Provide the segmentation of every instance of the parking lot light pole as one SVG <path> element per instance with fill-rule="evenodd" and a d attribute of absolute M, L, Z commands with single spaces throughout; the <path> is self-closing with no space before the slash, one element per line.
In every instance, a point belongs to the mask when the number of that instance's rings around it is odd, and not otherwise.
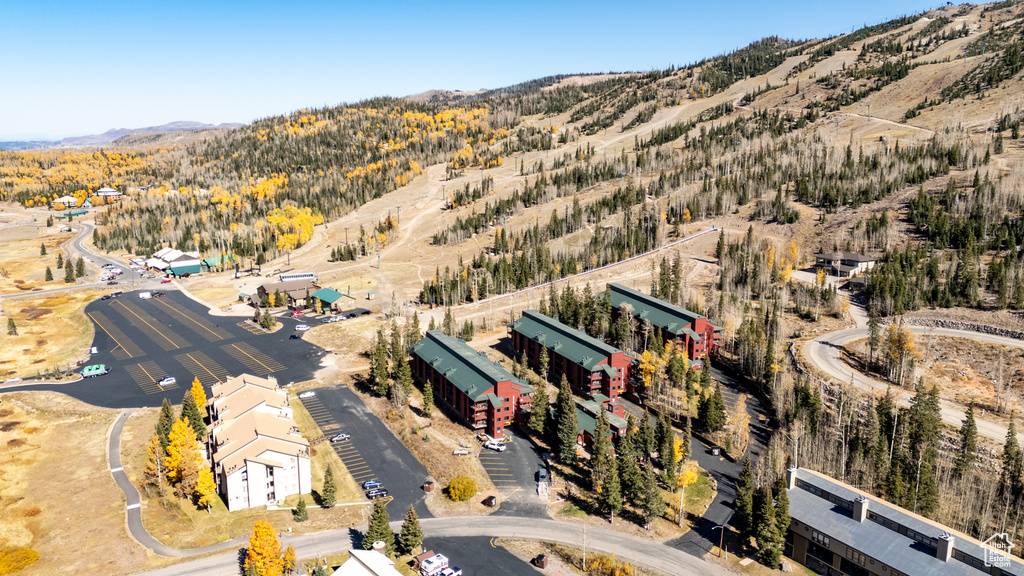
<path fill-rule="evenodd" d="M 719 557 L 723 557 L 723 553 L 724 533 L 725 525 L 717 525 L 713 529 L 717 529 L 721 530 L 720 537 L 719 553 Z"/>

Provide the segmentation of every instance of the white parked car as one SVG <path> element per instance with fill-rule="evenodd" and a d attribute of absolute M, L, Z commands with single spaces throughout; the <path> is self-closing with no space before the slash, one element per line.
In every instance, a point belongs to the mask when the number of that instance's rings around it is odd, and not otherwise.
<path fill-rule="evenodd" d="M 167 376 L 158 381 L 158 385 L 162 387 L 166 386 L 170 386 L 176 384 L 176 378 L 172 376 Z"/>
<path fill-rule="evenodd" d="M 299 394 L 297 398 L 302 399 L 310 398 L 315 396 L 315 392 L 313 391 L 307 391 Z"/>
<path fill-rule="evenodd" d="M 309 330 L 309 326 L 305 324 L 299 324 L 295 326 L 295 330 L 298 331 L 307 331 Z"/>
<path fill-rule="evenodd" d="M 484 447 L 488 449 L 494 450 L 500 452 L 506 451 L 506 446 L 500 442 L 496 440 L 489 440 L 484 443 Z"/>

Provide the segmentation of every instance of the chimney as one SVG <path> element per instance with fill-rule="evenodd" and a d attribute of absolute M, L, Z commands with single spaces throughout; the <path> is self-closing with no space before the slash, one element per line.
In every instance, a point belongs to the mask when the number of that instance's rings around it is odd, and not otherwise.
<path fill-rule="evenodd" d="M 386 546 L 384 541 L 375 541 L 372 545 L 372 550 L 381 554 L 385 554 L 385 548 Z"/>
<path fill-rule="evenodd" d="M 790 490 L 794 489 L 796 487 L 797 469 L 796 467 L 791 467 L 786 470 L 787 489 Z"/>
<path fill-rule="evenodd" d="M 864 522 L 867 518 L 869 505 L 869 501 L 865 496 L 861 496 L 854 499 L 853 519 L 859 522 Z"/>
<path fill-rule="evenodd" d="M 937 546 L 936 557 L 944 562 L 948 562 L 951 559 L 955 541 L 955 537 L 951 534 L 943 532 L 937 539 Z"/>

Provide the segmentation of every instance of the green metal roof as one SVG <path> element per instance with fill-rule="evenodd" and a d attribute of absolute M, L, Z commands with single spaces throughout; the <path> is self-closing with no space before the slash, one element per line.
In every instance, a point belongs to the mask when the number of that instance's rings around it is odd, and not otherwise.
<path fill-rule="evenodd" d="M 487 399 L 493 388 L 499 382 L 510 381 L 521 389 L 530 387 L 520 379 L 516 378 L 498 364 L 488 359 L 486 355 L 471 348 L 464 340 L 451 337 L 438 330 L 429 330 L 425 337 L 411 348 L 412 353 L 425 361 L 468 396 L 474 402 Z"/>
<path fill-rule="evenodd" d="M 606 419 L 612 428 L 624 429 L 627 425 L 627 421 L 611 412 L 606 410 L 599 402 L 574 399 L 578 424 L 577 429 L 577 434 L 586 431 L 593 436 L 596 428 L 596 417 L 590 414 L 592 413 L 596 414 L 598 410 L 605 410 Z"/>
<path fill-rule="evenodd" d="M 193 265 L 177 266 L 173 266 L 169 268 L 169 272 L 174 275 L 191 274 L 201 273 L 201 264 L 195 264 Z"/>
<path fill-rule="evenodd" d="M 311 296 L 329 304 L 332 304 L 339 299 L 345 296 L 345 295 L 335 290 L 328 288 L 322 288 L 311 294 Z"/>
<path fill-rule="evenodd" d="M 571 361 L 584 367 L 592 371 L 598 363 L 621 351 L 614 347 L 579 330 L 574 329 L 558 321 L 533 310 L 526 310 L 521 317 L 512 324 L 512 329 L 540 343 Z"/>
<path fill-rule="evenodd" d="M 201 265 L 210 268 L 221 265 L 224 261 L 231 262 L 234 260 L 233 254 L 226 254 L 218 256 L 205 258 L 201 261 Z"/>
<path fill-rule="evenodd" d="M 646 319 L 656 326 L 676 335 L 683 334 L 695 320 L 704 317 L 698 314 L 654 297 L 650 296 L 617 283 L 609 283 L 612 306 L 619 308 L 624 304 L 628 304 L 632 307 L 630 314 L 642 320 Z M 700 335 L 695 336 L 698 340 Z"/>

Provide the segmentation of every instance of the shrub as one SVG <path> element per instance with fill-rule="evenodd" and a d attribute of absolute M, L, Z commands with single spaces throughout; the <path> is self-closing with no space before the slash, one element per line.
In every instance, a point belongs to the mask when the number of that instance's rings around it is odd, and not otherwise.
<path fill-rule="evenodd" d="M 4 575 L 13 574 L 23 569 L 38 560 L 39 555 L 36 551 L 29 549 L 13 549 L 15 550 L 0 551 L 0 575 Z"/>
<path fill-rule="evenodd" d="M 449 498 L 454 501 L 461 502 L 467 501 L 478 493 L 478 488 L 475 482 L 472 478 L 465 476 L 459 476 L 452 480 L 447 489 Z"/>

